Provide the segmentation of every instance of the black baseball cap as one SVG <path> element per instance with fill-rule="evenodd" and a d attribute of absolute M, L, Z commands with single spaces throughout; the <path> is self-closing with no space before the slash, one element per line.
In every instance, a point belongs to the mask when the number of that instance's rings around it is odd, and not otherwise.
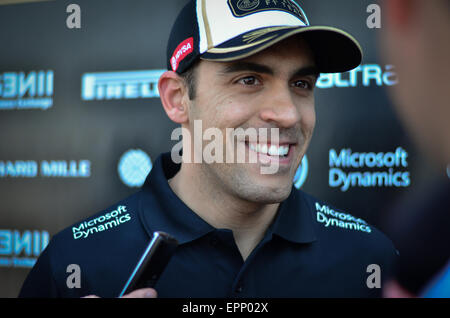
<path fill-rule="evenodd" d="M 180 74 L 187 70 L 198 58 L 220 62 L 232 61 L 245 58 L 263 50 L 295 34 L 301 34 L 313 51 L 319 73 L 333 73 L 349 71 L 360 65 L 362 58 L 362 49 L 357 40 L 345 31 L 329 26 L 311 26 L 302 8 L 294 0 L 190 0 L 177 17 L 171 32 L 167 48 L 167 68 Z"/>

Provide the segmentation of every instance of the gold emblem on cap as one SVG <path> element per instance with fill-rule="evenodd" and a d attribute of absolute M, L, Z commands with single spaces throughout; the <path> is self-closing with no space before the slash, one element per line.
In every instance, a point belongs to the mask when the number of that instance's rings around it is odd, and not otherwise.
<path fill-rule="evenodd" d="M 250 48 L 268 41 L 276 37 L 274 34 L 273 36 L 266 38 L 256 42 L 247 44 L 245 45 L 237 46 L 226 48 L 214 48 L 210 49 L 207 51 L 208 53 L 223 54 L 239 51 Z"/>
<path fill-rule="evenodd" d="M 247 43 L 250 43 L 259 38 L 262 36 L 266 35 L 268 33 L 280 30 L 284 30 L 290 27 L 282 26 L 278 26 L 280 27 L 271 27 L 253 31 L 244 35 L 242 38 L 243 41 Z"/>
<path fill-rule="evenodd" d="M 239 0 L 237 4 L 237 6 L 240 10 L 245 11 L 250 11 L 258 7 L 260 3 L 260 0 Z"/>

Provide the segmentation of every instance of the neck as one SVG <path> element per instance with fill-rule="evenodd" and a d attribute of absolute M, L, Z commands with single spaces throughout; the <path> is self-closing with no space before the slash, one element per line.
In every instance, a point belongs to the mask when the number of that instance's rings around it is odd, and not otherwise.
<path fill-rule="evenodd" d="M 193 164 L 182 164 L 180 171 L 169 181 L 169 185 L 177 196 L 193 211 L 209 224 L 218 229 L 231 229 L 237 245 L 244 260 L 245 260 L 254 248 L 260 242 L 275 216 L 280 203 L 270 204 L 265 204 L 247 201 L 221 189 L 217 184 L 211 184 L 210 178 L 204 176 L 199 165 Z"/>

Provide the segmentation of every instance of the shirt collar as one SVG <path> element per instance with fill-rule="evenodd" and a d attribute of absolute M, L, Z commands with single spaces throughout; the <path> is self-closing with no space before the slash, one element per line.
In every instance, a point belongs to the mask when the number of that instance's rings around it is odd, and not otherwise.
<path fill-rule="evenodd" d="M 281 203 L 279 208 L 278 213 L 273 225 L 273 233 L 289 241 L 296 243 L 310 243 L 316 241 L 317 238 L 314 229 L 313 220 L 313 216 L 311 208 L 304 193 L 300 190 L 293 187 L 289 196 L 286 200 Z"/>
<path fill-rule="evenodd" d="M 202 219 L 194 212 L 173 192 L 168 183 L 168 179 L 172 178 L 180 169 L 181 164 L 176 164 L 172 161 L 170 153 L 164 153 L 157 158 L 152 169 L 145 182 L 142 190 L 143 194 L 140 204 L 140 216 L 147 231 L 151 235 L 155 231 L 164 231 L 174 236 L 181 244 L 189 242 L 201 237 L 216 229 Z M 302 192 L 293 188 L 288 198 L 281 203 L 277 216 L 269 231 L 287 240 L 298 243 L 308 243 L 316 240 L 311 211 Z"/>
<path fill-rule="evenodd" d="M 147 232 L 160 231 L 166 232 L 174 236 L 180 244 L 187 243 L 203 236 L 215 229 L 190 209 L 172 190 L 168 182 L 179 170 L 182 164 L 176 164 L 172 161 L 170 153 L 164 153 L 157 158 L 149 175 L 148 175 L 143 187 L 143 195 L 140 204 L 140 215 Z"/>

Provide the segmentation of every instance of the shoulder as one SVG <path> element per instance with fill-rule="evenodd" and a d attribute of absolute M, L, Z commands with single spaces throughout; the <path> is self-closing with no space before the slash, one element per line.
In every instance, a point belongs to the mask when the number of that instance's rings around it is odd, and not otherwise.
<path fill-rule="evenodd" d="M 127 235 L 128 229 L 140 226 L 138 210 L 139 212 L 140 192 L 128 197 L 85 219 L 83 219 L 69 226 L 51 238 L 54 245 L 70 243 L 72 245 L 84 245 L 88 242 L 91 247 L 93 242 L 100 243 L 112 242 L 110 240 L 122 239 Z"/>
<path fill-rule="evenodd" d="M 77 297 L 89 294 L 94 294 L 105 297 L 115 297 L 122 284 L 127 279 L 126 275 L 135 264 L 133 263 L 142 251 L 149 238 L 147 233 L 143 227 L 139 216 L 140 192 L 137 193 L 108 207 L 92 216 L 75 223 L 53 236 L 48 246 L 41 262 L 48 267 L 45 271 L 51 273 L 55 282 L 60 295 L 67 297 Z M 81 289 L 68 289 L 66 282 L 68 276 L 73 265 L 77 266 L 81 272 Z M 103 283 L 92 286 L 95 281 Z"/>
<path fill-rule="evenodd" d="M 302 198 L 308 206 L 312 216 L 315 231 L 320 241 L 332 245 L 336 245 L 342 250 L 349 249 L 358 252 L 363 255 L 373 255 L 381 259 L 388 258 L 395 258 L 397 251 L 392 242 L 382 231 L 370 224 L 360 217 L 356 217 L 347 211 L 337 208 L 328 203 L 302 191 L 299 192 Z"/>

